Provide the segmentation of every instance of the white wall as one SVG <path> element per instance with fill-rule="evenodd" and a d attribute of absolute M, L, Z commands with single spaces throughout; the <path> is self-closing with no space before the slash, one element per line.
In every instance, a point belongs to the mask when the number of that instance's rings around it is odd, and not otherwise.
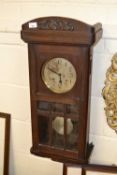
<path fill-rule="evenodd" d="M 103 37 L 94 50 L 93 65 L 92 99 L 91 116 L 91 139 L 95 144 L 95 148 L 91 158 L 91 162 L 110 164 L 117 164 L 117 136 L 112 129 L 109 128 L 106 122 L 106 118 L 104 112 L 104 102 L 101 95 L 101 92 L 104 85 L 105 75 L 106 70 L 110 64 L 111 57 L 117 50 L 117 0 L 43 0 L 0 0 L 0 76 L 0 111 L 11 113 L 12 120 L 11 131 L 10 168 L 10 175 L 33 175 L 31 174 L 40 175 L 38 174 L 47 175 L 62 175 L 62 164 L 54 162 L 50 160 L 37 157 L 30 154 L 31 140 L 30 105 L 29 88 L 27 46 L 20 38 L 20 34 L 21 24 L 31 19 L 46 16 L 60 16 L 69 17 L 81 20 L 90 24 L 93 24 L 97 22 L 102 22 L 104 31 Z"/>

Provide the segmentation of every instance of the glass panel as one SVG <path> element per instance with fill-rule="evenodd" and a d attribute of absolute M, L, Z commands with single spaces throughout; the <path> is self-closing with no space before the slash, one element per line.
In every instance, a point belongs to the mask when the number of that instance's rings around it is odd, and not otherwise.
<path fill-rule="evenodd" d="M 67 124 L 66 122 L 67 126 L 67 133 L 66 131 L 67 135 L 67 141 L 66 145 L 67 149 L 72 150 L 77 150 L 78 148 L 77 149 L 78 143 L 77 145 L 78 135 L 78 124 L 79 124 L 77 120 L 73 119 L 67 119 Z"/>
<path fill-rule="evenodd" d="M 66 113 L 71 113 L 78 114 L 79 110 L 78 107 L 80 106 L 73 104 L 75 105 L 67 104 L 55 103 L 51 102 L 39 101 L 38 104 L 37 108 L 41 110 L 51 110 L 55 112 L 65 112 L 65 108 L 66 109 Z"/>
<path fill-rule="evenodd" d="M 39 143 L 49 145 L 56 147 L 58 147 L 62 149 L 77 150 L 78 130 L 78 119 L 79 115 L 78 110 L 79 112 L 78 105 L 64 104 L 49 102 L 39 101 L 37 106 L 39 114 L 38 120 L 39 134 Z M 62 116 L 66 115 L 65 118 Z"/>
<path fill-rule="evenodd" d="M 52 141 L 52 145 L 56 147 L 63 148 L 64 148 L 64 117 L 62 117 L 58 116 L 54 118 L 52 122 L 53 134 Z"/>
<path fill-rule="evenodd" d="M 39 116 L 38 119 L 39 119 L 38 123 L 39 133 L 39 143 L 44 144 L 48 144 L 49 140 L 49 131 L 48 133 L 49 129 L 49 118 L 45 116 Z"/>
<path fill-rule="evenodd" d="M 43 110 L 49 110 L 50 108 L 50 103 L 42 101 L 41 100 L 38 104 L 38 109 Z"/>
<path fill-rule="evenodd" d="M 56 112 L 64 112 L 64 104 L 57 103 L 53 103 L 53 111 Z"/>
<path fill-rule="evenodd" d="M 66 104 L 66 109 L 67 113 L 71 113 L 78 114 L 79 112 L 78 106 L 79 107 L 78 105 L 72 105 L 68 104 L 67 106 Z"/>

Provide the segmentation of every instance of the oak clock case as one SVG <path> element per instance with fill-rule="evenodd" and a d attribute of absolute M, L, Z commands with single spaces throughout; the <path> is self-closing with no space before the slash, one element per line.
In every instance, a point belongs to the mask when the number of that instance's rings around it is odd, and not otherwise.
<path fill-rule="evenodd" d="M 68 18 L 56 17 L 47 17 L 43 18 L 39 18 L 28 22 L 22 25 L 21 38 L 28 43 L 29 70 L 30 82 L 31 109 L 32 127 L 32 138 L 33 144 L 31 149 L 31 153 L 39 156 L 52 158 L 54 160 L 62 162 L 75 163 L 86 163 L 92 150 L 92 145 L 88 142 L 89 130 L 89 110 L 88 110 L 90 94 L 89 93 L 91 70 L 92 46 L 98 42 L 102 35 L 102 27 L 100 23 L 98 23 L 93 26 L 83 23 L 83 22 Z"/>

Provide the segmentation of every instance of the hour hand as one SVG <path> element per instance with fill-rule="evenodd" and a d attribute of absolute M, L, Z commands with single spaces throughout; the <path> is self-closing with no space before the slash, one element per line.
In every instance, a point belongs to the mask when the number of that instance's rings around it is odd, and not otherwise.
<path fill-rule="evenodd" d="M 62 81 L 61 74 L 59 74 L 60 78 L 59 83 L 62 84 Z"/>

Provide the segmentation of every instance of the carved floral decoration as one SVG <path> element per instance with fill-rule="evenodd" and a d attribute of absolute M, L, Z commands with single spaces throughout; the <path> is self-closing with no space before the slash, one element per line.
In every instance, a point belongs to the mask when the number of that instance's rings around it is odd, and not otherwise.
<path fill-rule="evenodd" d="M 68 31 L 72 31 L 76 30 L 77 31 L 78 30 L 78 26 L 72 21 L 72 22 L 67 21 L 66 19 L 66 21 L 61 19 L 55 18 L 53 19 L 42 19 L 38 24 L 38 29 L 49 30 L 47 29 L 54 30 L 59 30 Z"/>
<path fill-rule="evenodd" d="M 105 86 L 102 92 L 102 94 L 106 104 L 105 111 L 107 119 L 107 122 L 110 127 L 115 130 L 116 134 L 117 132 L 117 52 L 112 58 L 112 63 L 110 67 L 108 69 L 106 73 L 106 77 Z"/>

